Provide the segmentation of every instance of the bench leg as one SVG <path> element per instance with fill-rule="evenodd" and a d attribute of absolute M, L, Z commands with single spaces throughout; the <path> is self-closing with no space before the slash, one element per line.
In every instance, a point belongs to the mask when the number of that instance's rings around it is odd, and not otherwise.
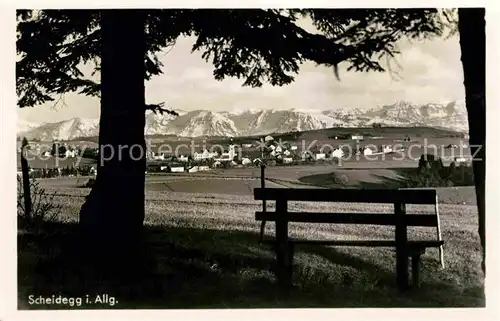
<path fill-rule="evenodd" d="M 420 268 L 421 254 L 417 253 L 419 254 L 414 254 L 412 257 L 412 283 L 413 287 L 418 288 L 420 288 Z"/>
<path fill-rule="evenodd" d="M 396 252 L 396 273 L 397 285 L 399 289 L 404 291 L 408 289 L 409 285 L 409 260 L 408 255 L 409 251 L 407 243 L 408 242 L 407 233 L 407 227 L 405 219 L 405 213 L 406 211 L 405 204 L 401 203 L 395 203 L 395 214 L 398 220 L 397 220 L 395 228 Z"/>
<path fill-rule="evenodd" d="M 404 249 L 396 249 L 396 275 L 398 288 L 403 291 L 409 289 L 409 265 L 408 250 Z"/>
<path fill-rule="evenodd" d="M 287 210 L 287 201 L 284 199 L 277 199 L 276 202 L 276 212 L 281 214 L 280 218 L 275 222 L 276 230 L 276 242 L 277 247 L 276 251 L 278 264 L 277 269 L 277 275 L 279 284 L 282 288 L 287 289 L 292 285 L 291 273 L 291 269 L 289 268 L 291 260 L 289 251 L 290 249 L 288 238 L 288 222 L 285 217 Z"/>
<path fill-rule="evenodd" d="M 277 220 L 276 223 L 276 239 L 277 270 L 277 276 L 279 285 L 284 289 L 288 289 L 292 284 L 291 262 L 293 260 L 291 251 L 293 251 L 293 246 L 288 240 L 288 222 L 284 220 Z"/>

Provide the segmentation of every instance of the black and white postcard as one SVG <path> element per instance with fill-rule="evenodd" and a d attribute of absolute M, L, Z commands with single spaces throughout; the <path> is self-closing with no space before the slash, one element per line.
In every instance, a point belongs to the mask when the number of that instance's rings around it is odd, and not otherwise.
<path fill-rule="evenodd" d="M 496 215 L 486 205 L 486 165 L 486 21 L 493 23 L 486 7 L 374 7 L 310 8 L 294 4 L 266 9 L 256 8 L 189 8 L 105 7 L 13 9 L 7 13 L 15 25 L 15 55 L 15 101 L 10 102 L 13 116 L 5 123 L 10 133 L 5 182 L 14 190 L 2 215 L 16 232 L 6 247 L 15 252 L 15 276 L 9 277 L 18 289 L 9 295 L 18 312 L 64 310 L 199 310 L 238 309 L 331 309 L 331 317 L 345 308 L 410 308 L 473 308 L 478 314 L 486 308 L 485 272 L 495 254 L 486 256 L 486 218 Z"/>

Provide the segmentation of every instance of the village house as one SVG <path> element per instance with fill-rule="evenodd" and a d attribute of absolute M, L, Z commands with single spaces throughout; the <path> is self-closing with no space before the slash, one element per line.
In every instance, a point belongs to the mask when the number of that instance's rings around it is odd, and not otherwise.
<path fill-rule="evenodd" d="M 344 152 L 340 149 L 338 148 L 334 150 L 333 150 L 331 154 L 331 157 L 334 158 L 342 158 L 344 156 Z"/>
<path fill-rule="evenodd" d="M 367 147 L 366 146 L 363 150 L 363 155 L 368 156 L 368 155 L 372 155 L 373 154 L 373 150 Z"/>
<path fill-rule="evenodd" d="M 308 151 L 304 151 L 301 156 L 303 157 L 301 157 L 303 161 L 308 160 L 313 160 L 314 158 L 314 156 L 312 152 Z"/>
<path fill-rule="evenodd" d="M 229 154 L 230 153 L 225 152 L 223 153 L 222 153 L 220 157 L 213 159 L 217 162 L 227 162 L 232 161 L 232 159 Z"/>
<path fill-rule="evenodd" d="M 285 157 L 284 159 L 283 157 L 283 163 L 287 163 L 285 164 L 291 163 L 293 162 L 293 158 L 289 157 Z"/>
<path fill-rule="evenodd" d="M 158 155 L 155 155 L 153 152 L 153 159 L 156 160 L 163 160 L 161 161 L 165 160 L 165 155 L 166 154 L 162 153 Z"/>
<path fill-rule="evenodd" d="M 205 160 L 212 159 L 218 156 L 218 153 L 216 152 L 210 152 L 206 149 L 201 153 L 195 152 L 193 155 L 194 160 L 198 160 L 197 161 L 201 160 Z"/>
<path fill-rule="evenodd" d="M 177 164 L 173 163 L 169 165 L 168 164 L 167 171 L 174 173 L 179 172 L 184 172 L 185 170 L 184 166 L 180 164 Z"/>
<path fill-rule="evenodd" d="M 236 146 L 232 144 L 230 146 L 229 144 L 229 149 L 228 154 L 229 152 L 229 156 L 232 160 L 236 155 Z"/>
<path fill-rule="evenodd" d="M 217 161 L 232 161 L 236 155 L 235 146 L 231 144 L 228 151 L 224 151 L 221 155 L 220 157 L 215 159 Z"/>
<path fill-rule="evenodd" d="M 386 145 L 382 145 L 382 152 L 385 153 L 391 153 L 393 150 L 391 146 Z"/>
<path fill-rule="evenodd" d="M 259 158 L 255 158 L 253 161 L 254 165 L 257 166 L 258 166 L 263 163 L 261 159 Z"/>
<path fill-rule="evenodd" d="M 192 173 L 200 171 L 206 171 L 210 170 L 209 166 L 194 166 L 188 169 L 189 174 L 190 173 Z"/>
<path fill-rule="evenodd" d="M 315 160 L 322 160 L 326 159 L 326 154 L 324 153 L 316 153 L 315 156 Z"/>
<path fill-rule="evenodd" d="M 351 135 L 351 140 L 362 140 L 364 139 L 363 135 L 356 134 L 352 134 L 354 135 Z"/>
<path fill-rule="evenodd" d="M 76 152 L 73 150 L 66 150 L 65 155 L 66 158 L 72 158 L 76 157 Z"/>

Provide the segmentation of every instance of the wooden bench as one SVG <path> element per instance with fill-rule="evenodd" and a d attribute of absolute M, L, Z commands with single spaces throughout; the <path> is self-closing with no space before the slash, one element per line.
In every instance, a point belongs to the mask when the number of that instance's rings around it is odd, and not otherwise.
<path fill-rule="evenodd" d="M 420 278 L 419 274 L 421 259 L 427 248 L 434 247 L 440 247 L 440 256 L 444 242 L 440 237 L 438 213 L 430 214 L 406 214 L 406 204 L 436 204 L 437 200 L 436 190 L 430 189 L 419 190 L 405 189 L 390 190 L 386 189 L 368 190 L 351 189 L 267 188 L 255 188 L 253 197 L 257 200 L 277 202 L 275 212 L 263 211 L 256 212 L 255 219 L 262 222 L 269 221 L 275 222 L 276 230 L 276 236 L 274 240 L 262 240 L 262 242 L 274 244 L 277 257 L 277 268 L 276 272 L 279 284 L 285 287 L 292 285 L 292 267 L 294 251 L 294 245 L 305 244 L 312 244 L 330 246 L 396 247 L 396 274 L 397 284 L 400 289 L 406 289 L 410 287 L 409 280 L 409 256 L 412 263 L 412 286 L 420 287 Z M 395 226 L 395 239 L 389 240 L 302 240 L 290 239 L 288 233 L 288 222 L 317 223 L 380 225 L 385 226 Z M 288 212 L 288 201 L 365 203 L 394 204 L 394 214 L 372 213 L 331 213 L 309 212 Z M 411 226 L 434 227 L 438 229 L 438 236 L 436 240 L 409 241 L 406 229 Z"/>

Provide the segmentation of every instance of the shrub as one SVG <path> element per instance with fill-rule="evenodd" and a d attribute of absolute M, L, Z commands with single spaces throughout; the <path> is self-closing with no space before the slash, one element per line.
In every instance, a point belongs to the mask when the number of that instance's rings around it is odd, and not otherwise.
<path fill-rule="evenodd" d="M 464 186 L 473 186 L 474 182 L 472 168 L 468 167 L 463 164 L 459 166 L 452 162 L 448 167 L 444 167 L 442 160 L 434 155 L 428 154 L 420 157 L 417 170 L 413 171 L 404 172 L 405 180 L 404 187 L 441 187 Z"/>
<path fill-rule="evenodd" d="M 446 169 L 443 164 L 441 159 L 431 154 L 423 154 L 420 158 L 418 164 L 418 168 L 416 172 L 407 173 L 406 186 L 404 187 L 431 187 L 448 186 L 446 179 Z"/>
<path fill-rule="evenodd" d="M 22 227 L 33 232 L 38 232 L 45 221 L 46 222 L 55 221 L 60 214 L 61 214 L 62 206 L 54 203 L 54 199 L 57 195 L 57 193 L 51 194 L 47 194 L 45 190 L 39 186 L 38 182 L 35 178 L 30 179 L 31 208 L 31 212 L 27 213 L 25 208 L 24 197 L 25 199 L 24 193 L 22 177 L 18 176 L 17 186 L 18 188 L 17 198 L 18 220 L 18 224 Z"/>
<path fill-rule="evenodd" d="M 339 185 L 344 187 L 349 183 L 349 179 L 347 175 L 343 174 L 339 175 L 336 175 L 334 172 L 333 176 L 332 181 L 333 179 L 333 184 Z"/>
<path fill-rule="evenodd" d="M 454 165 L 454 163 L 452 163 L 449 168 L 448 179 L 452 181 L 455 185 L 462 186 L 472 186 L 475 184 L 474 179 L 473 171 L 471 167 L 469 167 L 462 163 L 458 166 Z"/>
<path fill-rule="evenodd" d="M 349 180 L 349 178 L 345 175 L 341 175 L 338 179 L 339 184 L 343 185 L 344 186 L 348 184 Z"/>
<path fill-rule="evenodd" d="M 420 157 L 418 166 L 420 172 L 425 169 L 426 169 L 430 170 L 434 172 L 438 172 L 442 170 L 444 166 L 442 161 L 441 158 L 434 156 L 436 155 L 430 154 L 424 154 Z"/>
<path fill-rule="evenodd" d="M 95 184 L 95 180 L 94 178 L 90 178 L 86 184 L 85 183 L 85 187 L 89 188 L 93 188 L 94 184 Z"/>
<path fill-rule="evenodd" d="M 266 160 L 265 165 L 268 166 L 276 166 L 276 160 Z"/>

